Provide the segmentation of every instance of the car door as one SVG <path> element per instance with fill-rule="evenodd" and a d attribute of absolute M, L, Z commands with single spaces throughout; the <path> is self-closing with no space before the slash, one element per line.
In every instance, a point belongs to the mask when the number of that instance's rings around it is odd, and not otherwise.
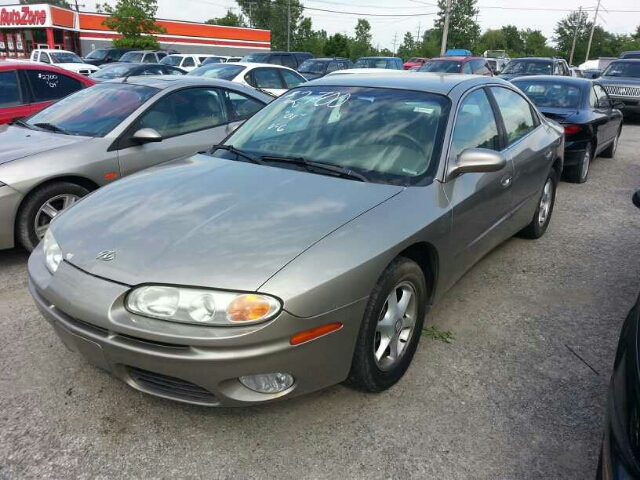
<path fill-rule="evenodd" d="M 514 226 L 526 224 L 533 213 L 528 211 L 533 202 L 537 202 L 545 180 L 551 166 L 554 145 L 547 142 L 549 137 L 535 110 L 524 96 L 508 87 L 490 87 L 490 92 L 496 103 L 499 119 L 503 126 L 503 142 L 506 147 L 502 154 L 513 163 L 515 174 L 513 181 L 513 204 Z"/>
<path fill-rule="evenodd" d="M 127 130 L 118 141 L 118 155 L 120 167 L 123 176 L 174 159 L 208 149 L 225 138 L 227 133 L 228 114 L 222 90 L 214 88 L 193 87 L 170 92 L 150 106 Z M 135 132 L 143 128 L 152 128 L 162 135 L 162 142 L 138 144 L 132 138 Z"/>
<path fill-rule="evenodd" d="M 507 160 L 507 165 L 501 171 L 481 173 L 466 173 L 446 180 L 443 187 L 453 209 L 453 226 L 452 235 L 455 270 L 458 275 L 506 238 L 505 229 L 513 201 L 512 188 L 514 169 L 511 160 Z M 454 122 L 447 160 L 450 167 L 462 152 L 471 148 L 483 148 L 499 151 L 502 147 L 502 138 L 500 126 L 485 89 L 478 88 L 467 93 L 460 101 L 454 118 Z"/>
<path fill-rule="evenodd" d="M 245 80 L 253 87 L 263 89 L 278 96 L 287 91 L 287 89 L 283 82 L 282 78 L 278 72 L 277 68 L 260 67 L 252 70 L 245 76 Z"/>
<path fill-rule="evenodd" d="M 622 119 L 622 115 L 620 111 L 613 108 L 613 103 L 604 89 L 600 84 L 594 83 L 593 88 L 597 98 L 596 111 L 600 120 L 598 128 L 601 135 L 598 139 L 598 150 L 604 148 L 613 141 L 618 134 Z"/>
<path fill-rule="evenodd" d="M 0 124 L 4 124 L 16 119 L 28 116 L 30 113 L 30 106 L 28 101 L 28 97 L 23 89 L 21 89 L 19 73 L 15 70 L 9 70 L 0 72 Z"/>

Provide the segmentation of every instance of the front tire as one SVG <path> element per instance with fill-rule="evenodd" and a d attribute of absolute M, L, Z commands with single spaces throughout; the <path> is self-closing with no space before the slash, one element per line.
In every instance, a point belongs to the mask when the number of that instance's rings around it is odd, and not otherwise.
<path fill-rule="evenodd" d="M 555 170 L 552 168 L 544 184 L 538 205 L 531 221 L 524 229 L 519 232 L 519 236 L 532 239 L 537 239 L 543 236 L 547 229 L 550 222 L 554 207 L 558 180 Z"/>
<path fill-rule="evenodd" d="M 411 363 L 419 341 L 426 313 L 427 293 L 427 283 L 421 268 L 413 261 L 404 257 L 398 257 L 384 271 L 373 290 L 368 302 L 357 340 L 348 381 L 353 387 L 369 392 L 380 392 L 390 387 L 400 380 Z"/>
<path fill-rule="evenodd" d="M 78 200 L 88 194 L 89 190 L 76 184 L 68 182 L 56 182 L 38 188 L 29 194 L 19 210 L 17 218 L 17 241 L 29 252 L 33 250 L 44 236 L 53 218 L 72 205 Z"/>

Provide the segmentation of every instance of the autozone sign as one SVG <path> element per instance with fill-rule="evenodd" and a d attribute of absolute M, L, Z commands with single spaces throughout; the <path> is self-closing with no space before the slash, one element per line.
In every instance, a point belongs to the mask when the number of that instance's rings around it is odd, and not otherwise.
<path fill-rule="evenodd" d="M 0 26 L 43 26 L 47 25 L 48 16 L 48 12 L 46 8 L 33 8 L 26 6 L 4 7 L 0 9 Z"/>

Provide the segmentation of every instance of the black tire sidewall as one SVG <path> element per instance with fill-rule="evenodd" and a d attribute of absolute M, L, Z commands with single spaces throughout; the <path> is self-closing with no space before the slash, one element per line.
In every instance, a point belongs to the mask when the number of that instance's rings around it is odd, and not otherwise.
<path fill-rule="evenodd" d="M 24 201 L 19 210 L 16 223 L 16 236 L 18 241 L 26 251 L 32 251 L 38 244 L 40 240 L 38 238 L 33 227 L 37 213 L 41 206 L 49 200 L 59 195 L 70 194 L 80 197 L 86 196 L 89 192 L 89 190 L 79 185 L 68 182 L 57 182 L 42 186 L 31 192 Z"/>
<path fill-rule="evenodd" d="M 550 223 L 555 205 L 556 196 L 558 180 L 555 171 L 552 169 L 548 176 L 543 185 L 543 192 L 540 193 L 542 197 L 544 190 L 544 185 L 546 185 L 547 181 L 551 179 L 552 185 L 552 200 L 550 210 L 545 223 L 541 226 L 538 221 L 538 217 L 540 208 L 540 201 L 538 201 L 538 205 L 534 215 L 533 222 L 535 233 L 536 238 L 542 237 L 546 231 Z"/>
<path fill-rule="evenodd" d="M 404 375 L 410 364 L 417 348 L 420 338 L 426 312 L 427 296 L 427 282 L 421 269 L 414 261 L 401 257 L 390 264 L 380 278 L 366 308 L 352 365 L 352 379 L 354 374 L 360 378 L 354 379 L 356 384 L 370 391 L 380 391 L 388 388 L 394 384 Z M 412 337 L 404 352 L 400 361 L 389 370 L 381 370 L 375 361 L 374 352 L 375 333 L 379 317 L 388 296 L 398 284 L 405 281 L 411 283 L 415 290 L 417 298 L 417 316 Z"/>

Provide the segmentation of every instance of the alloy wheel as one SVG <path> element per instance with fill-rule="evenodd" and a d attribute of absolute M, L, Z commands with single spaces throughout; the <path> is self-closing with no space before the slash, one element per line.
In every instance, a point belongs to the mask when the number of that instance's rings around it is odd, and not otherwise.
<path fill-rule="evenodd" d="M 54 197 L 45 202 L 38 210 L 35 217 L 34 228 L 38 239 L 42 239 L 47 231 L 52 220 L 60 213 L 74 204 L 80 197 L 72 194 L 62 194 Z"/>
<path fill-rule="evenodd" d="M 590 149 L 586 149 L 581 163 L 580 174 L 580 180 L 585 181 L 587 177 L 589 172 L 591 155 L 590 154 Z"/>
<path fill-rule="evenodd" d="M 394 367 L 402 357 L 415 332 L 416 317 L 418 311 L 416 290 L 410 282 L 400 282 L 391 292 L 387 298 L 383 307 L 376 327 L 373 351 L 376 364 L 382 370 L 388 370 Z"/>
<path fill-rule="evenodd" d="M 538 222 L 541 227 L 544 226 L 548 218 L 551 209 L 553 197 L 553 183 L 550 177 L 545 183 L 542 195 L 539 206 Z"/>

